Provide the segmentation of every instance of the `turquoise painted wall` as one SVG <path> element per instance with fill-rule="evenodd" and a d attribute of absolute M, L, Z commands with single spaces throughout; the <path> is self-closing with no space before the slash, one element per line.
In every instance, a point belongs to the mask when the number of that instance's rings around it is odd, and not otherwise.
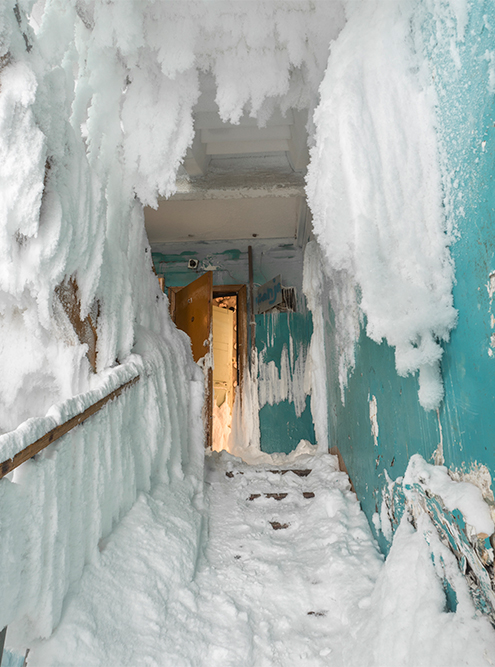
<path fill-rule="evenodd" d="M 312 320 L 301 292 L 302 274 L 302 249 L 289 239 L 258 241 L 254 239 L 234 242 L 224 241 L 153 246 L 152 253 L 155 270 L 159 276 L 164 276 L 166 286 L 185 286 L 207 270 L 214 271 L 214 285 L 235 284 L 247 284 L 249 279 L 247 246 L 251 245 L 253 249 L 253 269 L 255 285 L 260 285 L 280 274 L 283 285 L 295 287 L 297 296 L 297 313 L 272 312 L 256 316 L 256 349 L 263 352 L 266 363 L 273 361 L 280 371 L 282 348 L 292 349 L 299 355 L 300 346 L 305 359 L 312 331 Z M 270 453 L 277 452 L 289 453 L 303 439 L 315 443 L 315 437 L 309 397 L 305 397 L 305 410 L 298 417 L 293 401 L 287 400 L 262 405 L 259 412 L 261 446 L 263 451 Z M 188 259 L 197 259 L 199 263 L 197 269 L 188 269 Z"/>
<path fill-rule="evenodd" d="M 253 250 L 253 268 L 255 285 L 261 285 L 279 274 L 283 277 L 283 285 L 294 286 L 299 294 L 301 293 L 303 251 L 293 239 L 274 239 L 264 240 L 252 239 L 235 241 L 207 241 L 191 243 L 153 244 L 152 257 L 157 274 L 164 277 L 167 286 L 182 286 L 187 285 L 207 270 L 214 270 L 214 284 L 220 285 L 229 284 L 247 284 L 249 280 L 248 263 L 248 246 L 251 245 Z M 188 259 L 197 259 L 199 264 L 196 270 L 188 269 Z"/>
<path fill-rule="evenodd" d="M 289 376 L 294 392 L 301 390 L 303 378 L 297 375 L 298 361 L 299 359 L 299 370 L 304 369 L 309 345 L 313 330 L 311 314 L 306 311 L 293 313 L 268 313 L 256 316 L 256 346 L 260 365 L 274 363 L 280 375 L 284 347 L 286 348 L 289 364 Z M 272 405 L 265 403 L 260 410 L 260 441 L 262 451 L 269 453 L 278 452 L 288 453 L 297 447 L 302 438 L 314 444 L 316 440 L 310 405 L 310 396 L 304 396 L 304 408 L 301 414 L 296 413 L 295 402 L 286 399 Z"/>
<path fill-rule="evenodd" d="M 332 354 L 334 328 L 331 308 L 326 312 L 326 338 L 329 403 L 329 421 L 331 444 L 339 447 L 364 510 L 370 519 L 381 503 L 381 490 L 385 484 L 385 471 L 393 479 L 404 473 L 409 457 L 418 451 L 429 462 L 442 436 L 446 466 L 468 469 L 475 463 L 484 464 L 495 476 L 495 358 L 492 354 L 491 338 L 495 331 L 492 322 L 493 309 L 488 292 L 489 274 L 495 270 L 495 191 L 493 184 L 495 153 L 495 119 L 494 96 L 488 87 L 490 58 L 493 52 L 495 65 L 495 5 L 491 2 L 479 0 L 470 6 L 464 42 L 453 42 L 458 50 L 461 66 L 457 68 L 452 58 L 453 22 L 434 22 L 430 14 L 422 26 L 428 45 L 427 57 L 438 96 L 438 132 L 445 154 L 444 170 L 452 187 L 446 210 L 450 220 L 457 228 L 460 237 L 450 249 L 457 269 L 454 302 L 459 312 L 459 322 L 445 348 L 442 367 L 446 396 L 439 413 L 423 411 L 418 402 L 416 377 L 400 378 L 395 371 L 393 350 L 385 344 L 377 345 L 362 332 L 356 348 L 356 364 L 342 406 Z M 379 434 L 375 445 L 370 425 L 369 396 L 376 396 Z M 388 544 L 379 533 L 378 538 L 383 549 L 387 550 Z"/>

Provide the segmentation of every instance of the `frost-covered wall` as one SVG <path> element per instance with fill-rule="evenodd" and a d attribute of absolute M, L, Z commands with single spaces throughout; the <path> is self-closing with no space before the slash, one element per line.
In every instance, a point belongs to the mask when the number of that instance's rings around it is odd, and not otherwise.
<path fill-rule="evenodd" d="M 31 617 L 33 634 L 49 634 L 60 613 L 63 596 L 88 561 L 97 556 L 96 541 L 105 536 L 140 491 L 158 479 L 179 478 L 187 468 L 189 435 L 179 423 L 198 425 L 198 379 L 184 339 L 171 324 L 151 268 L 150 250 L 144 233 L 142 207 L 173 191 L 176 171 L 193 136 L 192 109 L 199 96 L 198 71 L 210 71 L 215 79 L 220 118 L 236 122 L 245 111 L 264 123 L 274 108 L 313 108 L 322 95 L 310 134 L 314 146 L 307 191 L 326 265 L 325 275 L 309 262 L 308 296 L 312 302 L 314 332 L 310 354 L 319 399 L 314 411 L 318 439 L 340 447 L 364 507 L 372 516 L 386 470 L 402 472 L 410 455 L 418 451 L 457 466 L 477 460 L 495 470 L 490 438 L 493 431 L 493 293 L 492 193 L 493 9 L 490 3 L 434 0 L 315 2 L 311 0 L 243 2 L 181 2 L 78 0 L 7 0 L 0 6 L 0 429 L 7 433 L 31 417 L 41 420 L 54 403 L 56 415 L 79 394 L 103 387 L 111 367 L 130 364 L 133 351 L 143 380 L 103 414 L 9 479 L 1 481 L 2 575 L 11 587 L 0 624 Z M 90 370 L 85 345 L 78 339 L 57 295 L 57 287 L 70 278 L 77 287 L 81 319 L 91 315 L 97 330 L 96 375 Z M 325 384 L 317 365 L 325 348 L 328 378 L 328 423 L 322 409 Z M 96 526 L 76 532 L 68 508 L 84 529 L 96 515 Z M 42 581 L 55 581 L 55 566 L 64 571 L 50 591 Z M 92 495 L 87 510 L 79 506 L 88 487 Z M 458 275 L 452 302 L 453 255 Z"/>
<path fill-rule="evenodd" d="M 187 340 L 170 322 L 167 306 L 151 267 L 151 254 L 144 228 L 142 205 L 136 197 L 140 177 L 126 149 L 121 114 L 125 92 L 119 48 L 88 19 L 81 4 L 60 2 L 3 2 L 0 8 L 0 379 L 0 458 L 3 462 L 55 426 L 83 410 L 137 373 L 141 379 L 94 417 L 0 481 L 0 627 L 10 625 L 9 635 L 27 643 L 34 636 L 48 636 L 60 619 L 65 596 L 77 582 L 84 566 L 96 560 L 107 536 L 140 493 L 159 483 L 178 482 L 186 477 L 191 497 L 202 477 L 202 375 L 192 361 Z M 70 280 L 76 286 L 80 320 L 90 317 L 97 336 L 96 373 L 90 368 L 86 344 L 79 339 L 59 296 L 59 287 Z M 141 144 L 141 159 L 149 163 L 145 145 Z M 138 112 L 131 102 L 126 107 L 126 113 Z"/>
<path fill-rule="evenodd" d="M 448 249 L 452 236 L 442 205 L 442 177 L 439 166 L 439 153 L 435 129 L 434 92 L 424 58 L 410 30 L 420 3 L 402 1 L 395 3 L 357 2 L 346 5 L 348 22 L 332 46 L 327 69 L 320 89 L 321 101 L 315 113 L 315 146 L 312 151 L 308 179 L 308 199 L 313 213 L 315 234 L 323 249 L 335 297 L 348 309 L 357 310 L 352 301 L 359 301 L 359 310 L 366 318 L 366 334 L 378 343 L 384 340 L 395 349 L 396 369 L 401 376 L 419 372 L 419 400 L 426 409 L 438 408 L 443 395 L 439 364 L 442 354 L 441 341 L 447 341 L 457 315 L 452 302 L 453 267 Z M 338 304 L 335 311 L 339 329 L 348 329 L 348 316 Z M 341 369 L 340 384 L 345 387 L 345 369 Z M 346 362 L 352 364 L 352 353 Z"/>
<path fill-rule="evenodd" d="M 191 498 L 199 491 L 202 478 L 201 411 L 203 384 L 201 375 L 195 377 L 188 350 L 181 340 L 162 337 L 143 328 L 138 333 L 136 351 L 119 370 L 120 379 L 107 374 L 106 385 L 113 379 L 122 381 L 122 375 L 140 373 L 140 380 L 80 427 L 76 428 L 33 460 L 28 461 L 0 482 L 0 587 L 2 602 L 0 609 L 0 626 L 9 625 L 9 645 L 28 645 L 35 637 L 48 637 L 60 621 L 65 597 L 78 581 L 85 566 L 96 563 L 105 547 L 105 540 L 142 492 L 147 492 L 159 483 L 171 484 L 185 479 L 187 497 Z M 78 398 L 78 408 L 84 407 L 85 394 Z M 36 424 L 32 424 L 26 435 L 34 434 Z M 56 417 L 56 408 L 50 412 Z"/>
<path fill-rule="evenodd" d="M 175 173 L 193 137 L 192 108 L 199 95 L 198 71 L 211 69 L 217 84 L 217 101 L 221 118 L 235 122 L 245 110 L 263 123 L 274 108 L 311 108 L 326 64 L 328 44 L 344 22 L 340 3 L 288 2 L 227 3 L 187 2 L 65 2 L 61 0 L 10 2 L 3 3 L 0 16 L 2 87 L 0 118 L 3 142 L 1 173 L 2 191 L 1 284 L 4 340 L 8 341 L 2 363 L 10 370 L 0 380 L 0 394 L 4 408 L 0 424 L 7 431 L 34 412 L 40 416 L 52 402 L 88 388 L 84 351 L 67 328 L 53 289 L 69 276 L 77 280 L 82 317 L 99 311 L 98 365 L 101 369 L 128 355 L 134 339 L 133 323 L 150 317 L 140 254 L 146 252 L 141 204 L 155 204 L 157 195 L 169 195 L 175 188 Z M 18 360 L 12 373 L 11 345 L 22 339 L 25 361 Z M 27 389 L 22 379 L 30 375 L 30 412 L 17 397 Z M 133 248 L 136 266 L 127 268 L 124 259 Z"/>
<path fill-rule="evenodd" d="M 325 246 L 325 233 L 320 216 L 327 215 L 335 244 L 327 243 L 327 273 L 320 276 L 319 291 L 330 295 L 331 307 L 323 297 L 319 302 L 327 359 L 329 441 L 340 449 L 361 502 L 370 519 L 380 508 L 388 474 L 393 480 L 404 473 L 410 456 L 419 452 L 426 460 L 442 463 L 461 474 L 471 472 L 490 500 L 490 478 L 495 472 L 494 448 L 493 313 L 492 307 L 495 248 L 493 241 L 494 101 L 492 52 L 495 17 L 491 2 L 399 2 L 394 10 L 389 3 L 355 3 L 354 12 L 333 48 L 326 80 L 334 84 L 316 122 L 332 155 L 341 160 L 342 171 L 335 180 L 334 207 L 324 209 L 325 199 L 315 186 L 311 192 L 323 206 L 316 211 L 318 236 Z M 359 70 L 348 57 L 353 41 L 371 49 L 370 39 L 381 45 Z M 345 90 L 345 82 L 339 78 L 339 60 L 348 71 L 349 95 L 341 109 L 334 91 Z M 436 368 L 442 369 L 444 398 L 441 402 L 425 400 L 434 395 Z M 323 166 L 326 153 L 315 151 L 315 165 Z M 329 145 L 332 130 L 340 136 L 336 148 Z M 403 375 L 415 368 L 420 377 L 420 396 L 416 377 Z M 338 228 L 336 215 L 349 223 Z M 374 292 L 382 278 L 382 294 Z M 425 377 L 424 362 L 432 361 Z M 388 542 L 379 534 L 384 549 Z M 360 190 L 354 186 L 361 177 Z"/>

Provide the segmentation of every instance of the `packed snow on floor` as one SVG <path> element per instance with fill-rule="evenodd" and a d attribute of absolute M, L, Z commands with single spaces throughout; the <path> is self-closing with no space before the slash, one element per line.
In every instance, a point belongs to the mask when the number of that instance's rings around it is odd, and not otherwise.
<path fill-rule="evenodd" d="M 99 558 L 87 566 L 76 593 L 67 600 L 62 621 L 50 639 L 30 645 L 29 667 L 83 666 L 238 667 L 308 666 L 377 667 L 477 667 L 494 664 L 495 633 L 486 619 L 476 614 L 466 587 L 459 584 L 457 613 L 447 613 L 445 594 L 424 535 L 437 539 L 425 514 L 415 530 L 405 519 L 397 532 L 390 554 L 384 563 L 346 475 L 339 471 L 336 456 L 312 454 L 316 450 L 303 442 L 298 453 L 248 465 L 224 452 L 207 456 L 205 499 L 194 508 L 186 485 L 159 485 L 150 493 L 143 493 L 115 530 L 100 546 Z"/>

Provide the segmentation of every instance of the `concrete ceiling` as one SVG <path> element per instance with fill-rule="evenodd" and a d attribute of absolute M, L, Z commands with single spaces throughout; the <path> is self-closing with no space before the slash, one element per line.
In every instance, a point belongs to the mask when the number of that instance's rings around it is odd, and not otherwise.
<path fill-rule="evenodd" d="M 186 156 L 177 181 L 177 193 L 167 200 L 161 199 L 157 210 L 145 208 L 145 221 L 150 243 L 208 240 L 262 238 L 297 238 L 301 230 L 307 223 L 307 211 L 304 192 L 304 175 L 309 158 L 307 147 L 306 112 L 291 110 L 284 116 L 278 111 L 274 112 L 264 128 L 258 128 L 256 119 L 244 115 L 238 125 L 221 122 L 215 100 L 215 87 L 211 76 L 203 75 L 201 79 L 201 94 L 193 113 L 195 128 L 194 141 Z"/>

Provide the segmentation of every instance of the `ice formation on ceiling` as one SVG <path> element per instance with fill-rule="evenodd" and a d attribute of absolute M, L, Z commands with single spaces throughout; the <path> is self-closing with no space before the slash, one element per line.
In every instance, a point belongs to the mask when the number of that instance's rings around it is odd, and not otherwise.
<path fill-rule="evenodd" d="M 330 39 L 336 35 L 344 20 L 341 4 L 300 0 L 285 2 L 183 2 L 67 0 L 6 0 L 0 9 L 0 125 L 2 140 L 0 147 L 0 324 L 4 346 L 0 356 L 3 372 L 0 378 L 0 430 L 9 431 L 29 416 L 42 416 L 51 404 L 88 388 L 92 380 L 84 352 L 57 300 L 56 289 L 65 279 L 75 279 L 83 317 L 98 310 L 98 371 L 126 358 L 133 346 L 136 323 L 162 331 L 166 317 L 165 307 L 150 288 L 150 255 L 143 224 L 142 204 L 153 204 L 158 194 L 170 194 L 175 186 L 175 173 L 193 137 L 192 109 L 199 95 L 199 72 L 210 70 L 217 82 L 217 100 L 221 117 L 236 122 L 245 109 L 263 123 L 277 104 L 282 108 L 311 106 L 324 70 Z"/>

